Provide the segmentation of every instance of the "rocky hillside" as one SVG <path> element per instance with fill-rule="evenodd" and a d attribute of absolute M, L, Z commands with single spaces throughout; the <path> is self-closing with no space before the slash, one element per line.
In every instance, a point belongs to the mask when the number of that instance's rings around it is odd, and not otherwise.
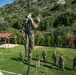
<path fill-rule="evenodd" d="M 54 11 L 54 12 L 61 12 L 62 11 L 63 12 L 63 11 L 76 11 L 76 0 L 30 0 L 30 10 L 32 12 L 36 10 L 38 10 L 39 12 L 43 12 L 44 11 L 45 12 L 45 11 L 51 11 L 51 12 Z M 5 16 L 6 15 L 18 14 L 19 16 L 23 16 L 27 14 L 27 10 L 28 10 L 27 4 L 28 5 L 28 3 L 27 0 L 16 0 L 13 3 L 10 4 L 8 4 L 0 8 L 0 16 Z M 60 2 L 59 1 L 60 1 Z M 59 2 L 59 3 L 58 3 Z"/>
<path fill-rule="evenodd" d="M 76 0 L 29 0 L 30 1 L 29 4 L 29 12 L 31 12 L 33 17 L 39 16 L 41 20 L 38 27 L 35 31 L 35 36 L 36 36 L 35 40 L 36 40 L 35 44 L 37 45 L 56 46 L 61 46 L 61 45 L 65 47 L 67 46 L 67 42 L 66 41 L 68 40 L 68 36 L 72 33 L 75 39 L 76 40 L 76 13 Z M 2 32 L 6 31 L 14 35 L 17 35 L 18 39 L 17 37 L 17 42 L 21 44 L 23 43 L 23 39 L 21 35 L 21 31 L 24 30 L 24 21 L 26 14 L 27 16 L 28 8 L 28 2 L 27 2 L 28 0 L 15 0 L 13 3 L 9 4 L 6 5 L 0 8 L 0 32 Z M 76 42 L 75 43 L 75 48 L 76 46 Z M 10 41 L 13 42 L 13 40 Z"/>

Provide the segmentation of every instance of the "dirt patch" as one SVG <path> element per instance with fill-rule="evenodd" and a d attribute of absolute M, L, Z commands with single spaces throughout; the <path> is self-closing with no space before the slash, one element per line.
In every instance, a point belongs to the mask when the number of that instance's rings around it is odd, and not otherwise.
<path fill-rule="evenodd" d="M 2 44 L 1 43 L 0 48 L 12 48 L 18 46 L 20 44 Z"/>

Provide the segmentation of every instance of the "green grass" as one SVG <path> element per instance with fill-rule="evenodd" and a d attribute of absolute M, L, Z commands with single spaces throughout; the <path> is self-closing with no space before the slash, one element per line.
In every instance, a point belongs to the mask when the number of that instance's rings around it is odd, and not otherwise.
<path fill-rule="evenodd" d="M 42 53 L 43 49 L 45 49 L 47 53 L 47 59 L 48 63 L 46 64 L 42 62 L 39 64 L 41 64 L 40 68 L 35 68 L 35 60 L 33 59 L 31 63 L 29 75 L 76 75 L 76 71 L 73 71 L 72 68 L 72 64 L 73 58 L 74 58 L 76 54 L 76 50 L 74 49 L 69 48 L 65 48 L 51 47 L 45 47 L 39 46 L 41 47 L 35 47 L 34 51 L 33 52 L 33 58 L 35 58 L 36 54 L 39 54 L 40 56 L 41 61 L 42 59 Z M 19 46 L 17 47 L 8 49 L 4 49 L 0 48 L 0 70 L 4 70 L 17 73 L 19 74 L 26 75 L 27 70 L 28 68 L 27 61 L 27 57 L 25 57 L 25 64 L 21 64 L 20 60 L 18 59 L 19 57 L 19 51 L 22 50 L 23 50 L 24 53 L 24 47 L 23 46 Z M 52 54 L 55 50 L 56 51 L 58 55 L 58 58 L 62 53 L 65 58 L 65 71 L 61 71 L 57 69 L 59 68 L 53 65 Z M 2 73 L 5 75 L 11 75 L 13 74 Z"/>

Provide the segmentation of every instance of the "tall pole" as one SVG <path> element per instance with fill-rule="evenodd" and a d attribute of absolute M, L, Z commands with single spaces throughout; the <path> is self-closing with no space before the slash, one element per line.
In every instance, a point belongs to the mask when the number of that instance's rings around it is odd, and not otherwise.
<path fill-rule="evenodd" d="M 29 75 L 30 65 L 30 50 L 28 46 L 28 69 L 26 75 Z M 31 12 L 30 11 L 30 5 L 29 4 L 30 2 L 29 1 L 31 0 L 27 0 L 27 6 L 28 10 L 27 13 Z"/>
<path fill-rule="evenodd" d="M 28 14 L 30 11 L 30 0 L 26 0 L 28 1 L 27 5 L 28 9 Z"/>

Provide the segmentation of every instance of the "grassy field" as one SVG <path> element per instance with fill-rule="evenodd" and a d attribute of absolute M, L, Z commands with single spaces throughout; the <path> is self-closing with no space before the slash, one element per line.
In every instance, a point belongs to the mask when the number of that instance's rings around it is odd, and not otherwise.
<path fill-rule="evenodd" d="M 73 71 L 72 68 L 72 64 L 73 58 L 74 58 L 76 54 L 76 50 L 74 49 L 69 48 L 65 48 L 51 47 L 45 47 L 39 46 L 41 47 L 37 46 L 36 46 L 33 52 L 33 58 L 31 63 L 29 75 L 76 75 L 76 71 Z M 13 48 L 8 49 L 4 49 L 0 48 L 0 70 L 3 70 L 11 72 L 18 73 L 15 75 L 19 74 L 26 75 L 26 74 L 28 67 L 27 62 L 28 64 L 27 60 L 27 57 L 25 57 L 25 64 L 21 64 L 20 60 L 19 59 L 19 51 L 22 50 L 23 50 L 24 53 L 24 47 L 20 45 L 20 46 Z M 54 51 L 56 51 L 58 55 L 58 58 L 62 53 L 64 55 L 65 59 L 65 71 L 58 70 L 58 67 L 53 65 L 52 55 Z M 41 67 L 39 68 L 35 68 L 35 60 L 34 59 L 37 53 L 38 54 L 40 55 L 40 60 L 42 60 L 42 53 L 43 49 L 45 49 L 47 53 L 47 59 L 48 63 L 46 65 L 45 63 L 41 61 Z M 8 74 L 10 73 L 3 72 L 4 75 L 14 75 L 12 74 Z"/>

